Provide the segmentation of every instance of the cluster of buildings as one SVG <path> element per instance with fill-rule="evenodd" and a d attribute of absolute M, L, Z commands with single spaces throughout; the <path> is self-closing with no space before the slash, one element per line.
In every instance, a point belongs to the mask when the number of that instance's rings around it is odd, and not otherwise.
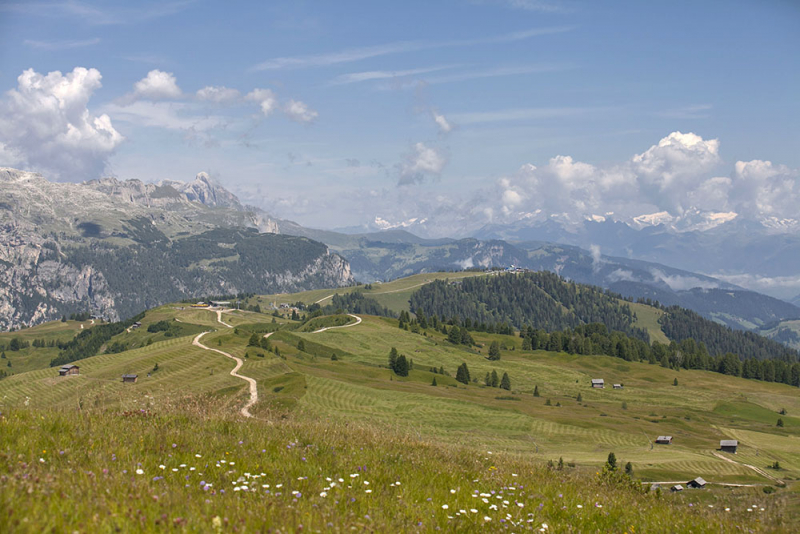
<path fill-rule="evenodd" d="M 591 383 L 592 388 L 601 389 L 605 387 L 604 379 L 593 379 L 592 378 Z M 623 384 L 616 383 L 614 384 L 613 385 L 613 389 L 623 389 Z"/>

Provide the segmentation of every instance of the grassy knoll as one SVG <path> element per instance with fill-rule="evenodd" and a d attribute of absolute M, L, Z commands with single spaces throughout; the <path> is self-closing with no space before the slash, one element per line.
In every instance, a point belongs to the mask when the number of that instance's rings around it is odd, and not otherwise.
<path fill-rule="evenodd" d="M 780 529 L 784 521 L 784 502 L 751 492 L 747 501 L 757 505 L 756 512 L 748 512 L 729 495 L 695 492 L 678 500 L 643 493 L 608 478 L 567 469 L 557 472 L 529 460 L 486 450 L 435 445 L 383 426 L 315 422 L 307 419 L 240 421 L 219 413 L 213 400 L 203 399 L 166 412 L 155 409 L 145 413 L 50 411 L 15 408 L 0 415 L 0 509 L 0 530 L 7 532 L 77 531 L 90 532 L 133 531 L 235 532 L 272 531 L 278 532 L 367 530 L 377 532 L 430 531 L 470 532 L 524 530 L 555 532 L 655 532 L 664 530 L 702 532 Z"/>
<path fill-rule="evenodd" d="M 77 321 L 54 321 L 12 332 L 6 332 L 0 333 L 0 346 L 8 347 L 14 338 L 32 345 L 34 340 L 43 340 L 48 344 L 52 342 L 65 342 L 70 340 L 85 328 L 90 328 L 94 325 L 92 321 L 81 322 Z M 16 374 L 49 366 L 49 362 L 58 355 L 59 349 L 55 347 L 29 347 L 15 351 L 5 348 L 6 359 L 0 359 L 0 369 L 9 374 Z"/>

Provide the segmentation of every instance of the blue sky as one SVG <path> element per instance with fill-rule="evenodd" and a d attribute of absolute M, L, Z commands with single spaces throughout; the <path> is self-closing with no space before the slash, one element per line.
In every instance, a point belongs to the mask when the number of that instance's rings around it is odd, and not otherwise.
<path fill-rule="evenodd" d="M 0 105 L 0 164 L 37 170 L 52 178 L 77 182 L 109 173 L 122 178 L 189 180 L 204 170 L 247 202 L 310 226 L 335 227 L 426 219 L 454 235 L 465 225 L 563 213 L 576 217 L 613 214 L 629 216 L 664 211 L 677 216 L 692 208 L 782 219 L 796 214 L 800 160 L 800 4 L 789 1 L 721 1 L 687 2 L 505 0 L 421 2 L 212 2 L 202 0 L 154 3 L 106 2 L 0 2 L 0 89 L 7 92 Z M 28 68 L 34 72 L 23 82 L 18 79 Z"/>

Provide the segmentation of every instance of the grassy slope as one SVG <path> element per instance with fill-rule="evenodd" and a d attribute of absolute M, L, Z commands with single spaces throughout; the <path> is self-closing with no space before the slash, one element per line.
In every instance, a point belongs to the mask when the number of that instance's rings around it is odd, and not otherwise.
<path fill-rule="evenodd" d="M 514 350 L 504 351 L 499 362 L 485 361 L 485 348 L 454 347 L 430 329 L 427 337 L 399 330 L 395 320 L 367 317 L 356 327 L 319 333 L 279 332 L 270 339 L 282 356 L 247 346 L 249 324 L 272 323 L 272 316 L 245 312 L 223 313 L 224 323 L 242 327 L 239 333 L 218 323 L 214 312 L 165 306 L 148 313 L 143 330 L 117 336 L 132 345 L 147 343 L 143 331 L 150 322 L 174 318 L 198 330 L 216 330 L 204 338 L 204 343 L 245 359 L 241 373 L 257 379 L 261 401 L 253 410 L 258 418 L 273 420 L 287 415 L 298 421 L 325 416 L 331 421 L 360 422 L 442 444 L 446 448 L 465 444 L 472 449 L 521 453 L 532 460 L 564 459 L 578 463 L 578 471 L 592 473 L 612 450 L 623 461 L 632 461 L 638 477 L 648 480 L 684 480 L 700 475 L 714 482 L 770 483 L 750 469 L 720 460 L 712 455 L 722 437 L 737 438 L 743 443 L 735 460 L 762 467 L 779 460 L 784 470 L 772 473 L 790 482 L 790 490 L 781 490 L 777 501 L 796 508 L 800 473 L 800 396 L 795 388 L 697 371 L 677 371 L 612 358 L 522 351 L 519 337 L 475 334 L 476 340 L 485 346 L 495 338 Z M 0 408 L 34 407 L 141 409 L 172 413 L 189 395 L 212 394 L 216 406 L 234 409 L 244 401 L 245 383 L 227 375 L 233 364 L 222 356 L 192 347 L 191 336 L 164 340 L 121 354 L 96 356 L 82 361 L 80 377 L 57 378 L 51 368 L 0 380 Z M 475 384 L 463 386 L 447 376 L 430 373 L 429 368 L 443 366 L 452 376 L 460 362 L 467 362 L 473 377 L 481 380 L 488 370 L 508 371 L 513 384 L 512 393 Z M 664 496 L 670 500 L 693 502 L 752 495 L 753 489 L 716 489 L 709 492 Z M 391 346 L 413 359 L 416 367 L 407 379 L 394 376 L 384 367 Z M 594 376 L 625 384 L 625 390 L 592 390 L 587 384 Z M 662 433 L 675 436 L 674 446 L 652 447 L 651 440 Z M 141 381 L 135 385 L 119 383 L 120 373 L 138 372 Z M 774 427 L 778 409 L 788 410 L 783 430 Z M 424 280 L 395 287 L 403 293 Z M 304 339 L 307 352 L 297 351 L 297 340 Z M 542 397 L 532 397 L 533 386 L 538 386 Z M 145 376 L 159 362 L 159 372 Z M 330 361 L 330 353 L 336 352 L 340 361 Z M 429 385 L 435 376 L 439 387 Z M 579 392 L 584 402 L 575 401 Z M 677 376 L 679 387 L 671 385 Z"/>
<path fill-rule="evenodd" d="M 656 341 L 661 343 L 668 344 L 669 340 L 662 330 L 658 320 L 665 312 L 644 304 L 626 302 L 631 308 L 636 315 L 636 319 L 635 326 L 646 329 L 650 336 L 651 342 Z"/>
<path fill-rule="evenodd" d="M 90 328 L 94 325 L 89 321 L 82 322 L 74 321 L 61 322 L 55 321 L 12 332 L 6 332 L 0 333 L 0 345 L 8 346 L 11 340 L 15 338 L 32 343 L 34 339 L 43 339 L 47 342 L 54 341 L 68 341 L 85 328 Z M 6 350 L 6 360 L 0 360 L 0 368 L 10 374 L 20 373 L 49 366 L 49 362 L 58 355 L 59 349 L 55 347 L 49 348 L 29 348 L 16 351 Z M 12 364 L 9 368 L 8 364 L 10 360 Z"/>

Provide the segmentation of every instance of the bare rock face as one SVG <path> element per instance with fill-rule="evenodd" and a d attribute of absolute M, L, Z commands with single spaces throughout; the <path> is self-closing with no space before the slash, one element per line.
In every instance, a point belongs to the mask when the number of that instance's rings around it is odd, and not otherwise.
<path fill-rule="evenodd" d="M 265 234 L 280 234 L 278 222 L 256 208 L 242 205 L 236 197 L 201 172 L 191 183 L 166 181 L 156 184 L 107 177 L 79 184 L 49 182 L 39 174 L 0 167 L 0 329 L 18 328 L 86 311 L 115 321 L 164 302 L 202 295 L 272 290 L 290 291 L 352 284 L 349 264 L 338 255 L 327 253 L 324 244 L 283 236 L 260 240 Z M 236 246 L 239 239 L 249 242 L 250 261 L 221 261 L 228 252 L 220 253 L 218 247 Z"/>

